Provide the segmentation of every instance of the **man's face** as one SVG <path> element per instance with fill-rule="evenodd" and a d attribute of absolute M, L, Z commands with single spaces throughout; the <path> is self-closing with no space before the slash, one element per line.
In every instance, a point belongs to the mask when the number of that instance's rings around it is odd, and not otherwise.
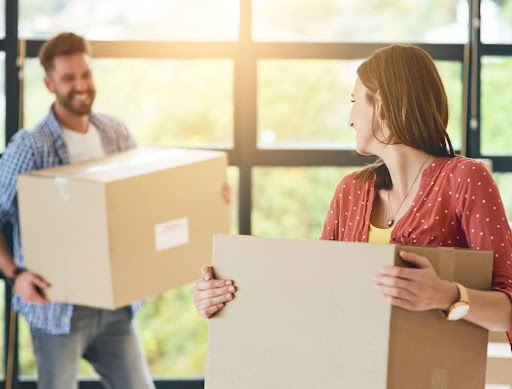
<path fill-rule="evenodd" d="M 87 115 L 91 112 L 92 105 L 96 92 L 90 67 L 90 59 L 88 55 L 84 53 L 77 53 L 75 54 L 58 56 L 54 58 L 53 69 L 45 76 L 45 83 L 49 91 L 56 95 L 56 103 L 70 113 L 78 116 Z"/>

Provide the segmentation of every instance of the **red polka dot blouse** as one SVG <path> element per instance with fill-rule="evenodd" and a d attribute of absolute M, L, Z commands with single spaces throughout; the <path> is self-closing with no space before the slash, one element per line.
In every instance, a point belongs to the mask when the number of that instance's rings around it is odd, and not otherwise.
<path fill-rule="evenodd" d="M 493 289 L 504 292 L 512 299 L 512 241 L 511 232 L 498 188 L 489 171 L 480 163 L 469 158 L 455 157 L 453 158 L 438 158 L 425 169 L 422 175 L 418 191 L 409 210 L 395 225 L 392 232 L 390 243 L 410 245 L 454 247 L 494 251 Z M 363 183 L 355 177 L 357 173 L 352 173 L 343 178 L 337 187 L 329 208 L 320 239 L 356 242 L 367 242 L 370 219 L 375 193 L 374 182 Z M 512 345 L 512 333 L 508 333 L 509 339 Z"/>

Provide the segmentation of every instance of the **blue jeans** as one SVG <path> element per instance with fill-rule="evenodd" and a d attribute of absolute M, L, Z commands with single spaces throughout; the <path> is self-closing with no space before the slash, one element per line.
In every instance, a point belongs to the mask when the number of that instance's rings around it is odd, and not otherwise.
<path fill-rule="evenodd" d="M 38 370 L 38 389 L 71 389 L 78 388 L 77 380 L 79 361 L 83 357 L 91 364 L 100 376 L 104 387 L 110 389 L 155 389 L 144 353 L 127 307 L 112 311 L 79 306 L 74 306 L 71 322 L 71 333 L 66 335 L 51 335 L 36 329 L 31 329 L 32 337 Z"/>

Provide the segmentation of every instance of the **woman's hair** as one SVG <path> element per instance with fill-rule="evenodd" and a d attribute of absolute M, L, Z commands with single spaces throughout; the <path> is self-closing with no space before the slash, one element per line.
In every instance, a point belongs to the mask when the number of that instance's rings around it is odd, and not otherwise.
<path fill-rule="evenodd" d="M 374 97 L 378 90 L 381 97 L 384 119 L 391 134 L 382 142 L 386 144 L 403 144 L 439 157 L 451 157 L 455 156 L 453 148 L 447 131 L 448 115 L 448 106 L 446 92 L 434 62 L 427 52 L 416 46 L 399 44 L 377 50 L 365 61 L 359 66 L 357 73 L 362 83 L 367 89 L 367 97 L 370 102 L 374 102 Z M 391 188 L 392 183 L 388 169 L 381 159 L 366 167 L 358 173 L 357 177 L 367 182 L 376 177 L 376 188 Z"/>

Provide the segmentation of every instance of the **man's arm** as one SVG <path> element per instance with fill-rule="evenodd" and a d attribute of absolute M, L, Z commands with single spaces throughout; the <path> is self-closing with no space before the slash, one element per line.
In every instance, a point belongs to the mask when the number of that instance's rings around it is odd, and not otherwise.
<path fill-rule="evenodd" d="M 3 233 L 0 232 L 0 270 L 8 279 L 12 278 L 17 267 L 6 244 L 5 239 Z"/>
<path fill-rule="evenodd" d="M 34 155 L 33 151 L 25 138 L 26 134 L 18 132 L 12 139 L 0 161 L 0 227 L 13 218 L 17 209 L 16 205 L 17 197 L 17 179 L 18 175 L 34 170 Z M 4 235 L 0 232 L 0 270 L 8 279 L 12 279 L 13 275 L 17 274 L 13 287 L 16 292 L 23 301 L 32 303 L 45 304 L 50 302 L 44 295 L 43 289 L 50 285 L 35 274 L 28 271 L 24 271 L 20 273 L 5 242 Z"/>

